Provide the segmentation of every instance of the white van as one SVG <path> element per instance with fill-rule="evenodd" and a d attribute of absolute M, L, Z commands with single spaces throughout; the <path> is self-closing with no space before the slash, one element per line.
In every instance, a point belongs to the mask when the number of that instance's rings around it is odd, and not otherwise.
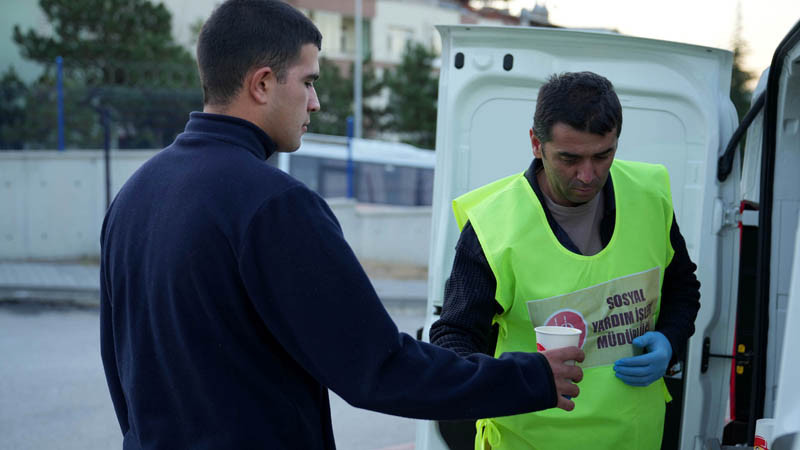
<path fill-rule="evenodd" d="M 459 232 L 450 205 L 455 197 L 497 179 L 526 169 L 532 158 L 529 135 L 538 89 L 552 73 L 589 70 L 603 75 L 613 82 L 623 107 L 624 122 L 617 158 L 664 164 L 670 172 L 674 209 L 701 284 L 701 306 L 681 371 L 665 380 L 674 400 L 668 405 L 663 448 L 709 450 L 739 444 L 752 446 L 756 418 L 774 417 L 773 449 L 800 449 L 800 390 L 789 383 L 800 376 L 800 333 L 790 325 L 800 323 L 800 241 L 797 237 L 800 208 L 800 44 L 800 22 L 777 49 L 770 71 L 761 82 L 763 125 L 758 117 L 749 133 L 743 162 L 735 144 L 726 152 L 739 123 L 729 95 L 733 54 L 725 50 L 604 33 L 515 27 L 439 26 L 443 47 L 439 89 L 432 231 L 428 289 L 429 313 L 423 333 L 424 339 L 441 310 L 445 283 L 451 269 Z M 419 421 L 415 448 L 423 450 L 471 449 L 474 426 L 466 437 L 449 436 L 440 423 Z"/>

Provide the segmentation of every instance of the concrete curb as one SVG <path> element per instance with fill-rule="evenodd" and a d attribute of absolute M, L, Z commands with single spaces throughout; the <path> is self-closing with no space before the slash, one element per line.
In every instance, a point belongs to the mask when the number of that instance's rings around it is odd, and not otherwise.
<path fill-rule="evenodd" d="M 59 305 L 72 305 L 86 307 L 99 307 L 99 267 L 88 265 L 35 263 L 0 263 L 0 302 L 24 302 Z M 427 280 L 417 280 L 377 278 L 371 280 L 379 298 L 387 306 L 425 307 L 427 299 Z"/>
<path fill-rule="evenodd" d="M 56 288 L 21 286 L 9 286 L 5 285 L 0 287 L 0 302 L 21 303 L 33 303 L 59 305 L 64 306 L 99 307 L 99 289 L 95 290 L 72 289 Z"/>
<path fill-rule="evenodd" d="M 0 301 L 41 303 L 46 304 L 89 306 L 99 306 L 99 266 L 95 265 L 33 262 L 0 262 Z"/>

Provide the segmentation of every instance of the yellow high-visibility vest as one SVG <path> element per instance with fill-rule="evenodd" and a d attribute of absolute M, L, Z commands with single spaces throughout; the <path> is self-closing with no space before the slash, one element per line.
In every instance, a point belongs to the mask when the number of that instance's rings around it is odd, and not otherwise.
<path fill-rule="evenodd" d="M 486 442 L 494 449 L 557 449 L 561 450 L 612 449 L 650 450 L 660 448 L 666 402 L 671 400 L 662 379 L 646 387 L 631 387 L 614 376 L 613 364 L 617 359 L 634 355 L 633 338 L 653 329 L 658 318 L 663 274 L 674 253 L 670 243 L 673 210 L 667 171 L 664 166 L 615 160 L 611 168 L 616 206 L 616 220 L 612 237 L 604 249 L 593 256 L 578 255 L 563 247 L 550 228 L 543 207 L 523 174 L 512 175 L 470 192 L 454 200 L 453 207 L 460 229 L 468 222 L 472 224 L 497 282 L 496 299 L 505 311 L 492 319 L 500 328 L 495 356 L 512 351 L 536 352 L 537 348 L 534 327 L 542 325 L 569 326 L 582 329 L 581 345 L 586 355 L 583 381 L 579 383 L 580 393 L 571 412 L 556 409 L 505 417 L 480 419 L 477 424 L 476 449 L 483 450 Z"/>

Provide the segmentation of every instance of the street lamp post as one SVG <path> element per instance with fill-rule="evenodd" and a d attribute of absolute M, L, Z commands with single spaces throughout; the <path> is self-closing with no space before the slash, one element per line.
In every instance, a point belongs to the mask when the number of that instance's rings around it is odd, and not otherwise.
<path fill-rule="evenodd" d="M 362 73 L 363 55 L 362 32 L 362 0 L 355 0 L 355 36 L 356 34 L 354 69 L 354 135 L 357 139 L 362 137 Z"/>

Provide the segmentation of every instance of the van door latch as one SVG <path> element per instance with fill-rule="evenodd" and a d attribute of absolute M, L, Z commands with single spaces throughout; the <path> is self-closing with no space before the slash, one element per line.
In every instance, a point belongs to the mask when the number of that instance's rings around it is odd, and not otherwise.
<path fill-rule="evenodd" d="M 735 355 L 716 354 L 710 353 L 710 337 L 704 337 L 703 346 L 701 362 L 701 373 L 707 373 L 710 357 L 732 359 L 736 361 L 736 373 L 741 374 L 745 366 L 750 366 L 752 361 L 753 353 L 746 350 L 745 344 L 739 344 Z"/>

